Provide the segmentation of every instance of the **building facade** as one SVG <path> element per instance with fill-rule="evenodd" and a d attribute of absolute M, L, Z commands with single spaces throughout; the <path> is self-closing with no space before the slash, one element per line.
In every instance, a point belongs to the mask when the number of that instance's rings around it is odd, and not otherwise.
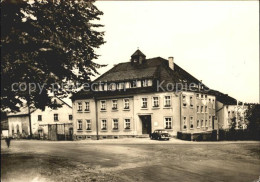
<path fill-rule="evenodd" d="M 32 133 L 33 137 L 38 138 L 47 139 L 49 138 L 48 134 L 52 127 L 51 126 L 55 125 L 60 126 L 56 128 L 59 129 L 64 130 L 64 123 L 66 126 L 67 130 L 69 130 L 69 128 L 73 128 L 72 125 L 73 118 L 72 117 L 72 107 L 62 100 L 57 97 L 52 97 L 52 101 L 54 104 L 61 105 L 61 107 L 54 108 L 46 107 L 44 111 L 37 109 L 32 110 L 30 114 L 31 116 L 31 123 Z M 29 121 L 29 115 L 28 108 L 26 107 L 22 107 L 19 112 L 13 113 L 9 113 L 7 117 L 8 117 L 9 129 L 9 136 L 11 136 L 15 138 L 24 138 L 28 137 L 30 132 Z"/>
<path fill-rule="evenodd" d="M 159 57 L 146 60 L 146 56 L 138 49 L 131 57 L 130 62 L 122 63 L 115 66 L 110 70 L 102 75 L 92 83 L 93 90 L 84 89 L 72 96 L 72 102 L 74 135 L 75 139 L 100 138 L 109 138 L 130 137 L 147 136 L 156 129 L 166 129 L 172 136 L 176 136 L 178 132 L 196 133 L 205 132 L 211 132 L 214 127 L 214 123 L 216 99 L 215 96 L 208 93 L 208 88 L 187 72 L 174 63 L 173 56 L 167 60 Z"/>

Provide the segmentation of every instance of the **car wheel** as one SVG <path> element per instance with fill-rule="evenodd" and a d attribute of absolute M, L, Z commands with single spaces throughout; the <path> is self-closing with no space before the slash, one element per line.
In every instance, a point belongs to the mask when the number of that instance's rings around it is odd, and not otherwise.
<path fill-rule="evenodd" d="M 153 136 L 150 136 L 150 139 L 153 140 Z"/>
<path fill-rule="evenodd" d="M 161 140 L 161 137 L 157 136 L 159 137 L 156 139 Z"/>

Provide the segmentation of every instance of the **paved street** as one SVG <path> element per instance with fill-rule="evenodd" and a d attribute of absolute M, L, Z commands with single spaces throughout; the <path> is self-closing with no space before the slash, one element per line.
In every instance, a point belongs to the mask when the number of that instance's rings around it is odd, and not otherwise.
<path fill-rule="evenodd" d="M 113 140 L 65 142 L 35 141 L 37 140 L 12 140 L 10 148 L 7 148 L 5 143 L 2 139 L 1 171 L 2 181 L 88 181 L 189 181 L 253 181 L 258 179 L 260 175 L 260 142 L 190 142 L 173 139 L 170 142 L 166 141 L 155 141 L 145 138 L 143 139 L 123 139 Z"/>

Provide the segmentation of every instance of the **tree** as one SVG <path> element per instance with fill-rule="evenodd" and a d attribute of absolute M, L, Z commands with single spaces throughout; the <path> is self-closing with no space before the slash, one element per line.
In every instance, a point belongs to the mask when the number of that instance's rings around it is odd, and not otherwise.
<path fill-rule="evenodd" d="M 48 92 L 54 88 L 57 88 L 56 93 L 61 95 L 68 94 L 60 86 L 69 82 L 90 83 L 90 76 L 98 74 L 97 69 L 105 65 L 98 64 L 93 61 L 99 57 L 94 51 L 106 42 L 103 39 L 104 32 L 98 29 L 104 25 L 96 23 L 100 18 L 103 13 L 94 6 L 94 1 L 74 0 L 58 1 L 60 0 L 48 1 L 30 1 L 30 2 L 18 0 L 1 0 L 2 13 L 1 17 L 2 21 L 1 38 L 1 61 L 1 109 L 19 110 L 19 106 L 23 105 L 23 100 L 27 101 L 27 105 L 38 108 L 43 109 L 47 106 L 53 106 L 50 98 Z M 56 83 L 60 83 L 58 87 Z"/>
<path fill-rule="evenodd" d="M 253 139 L 257 139 L 260 140 L 260 105 L 258 104 L 249 104 L 248 107 L 248 109 L 245 116 L 245 119 L 248 120 L 248 124 L 247 128 L 251 135 L 252 135 Z"/>

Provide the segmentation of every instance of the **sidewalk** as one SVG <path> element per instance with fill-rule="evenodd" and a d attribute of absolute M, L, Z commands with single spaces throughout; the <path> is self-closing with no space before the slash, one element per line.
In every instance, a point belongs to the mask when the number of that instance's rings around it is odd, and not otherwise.
<path fill-rule="evenodd" d="M 129 145 L 139 144 L 146 145 L 153 144 L 166 145 L 170 145 L 177 144 L 175 145 L 182 144 L 196 145 L 215 144 L 257 144 L 257 142 L 260 146 L 260 141 L 203 141 L 199 142 L 195 141 L 187 141 L 181 140 L 174 138 L 172 138 L 168 141 L 151 140 L 150 138 L 123 138 L 121 139 L 106 139 L 94 140 L 90 139 L 86 140 L 68 141 L 59 141 L 39 140 L 13 140 L 10 142 L 23 142 L 42 143 L 79 143 L 86 144 L 107 144 L 112 145 L 110 144 L 121 145 L 126 145 L 131 144 Z"/>

